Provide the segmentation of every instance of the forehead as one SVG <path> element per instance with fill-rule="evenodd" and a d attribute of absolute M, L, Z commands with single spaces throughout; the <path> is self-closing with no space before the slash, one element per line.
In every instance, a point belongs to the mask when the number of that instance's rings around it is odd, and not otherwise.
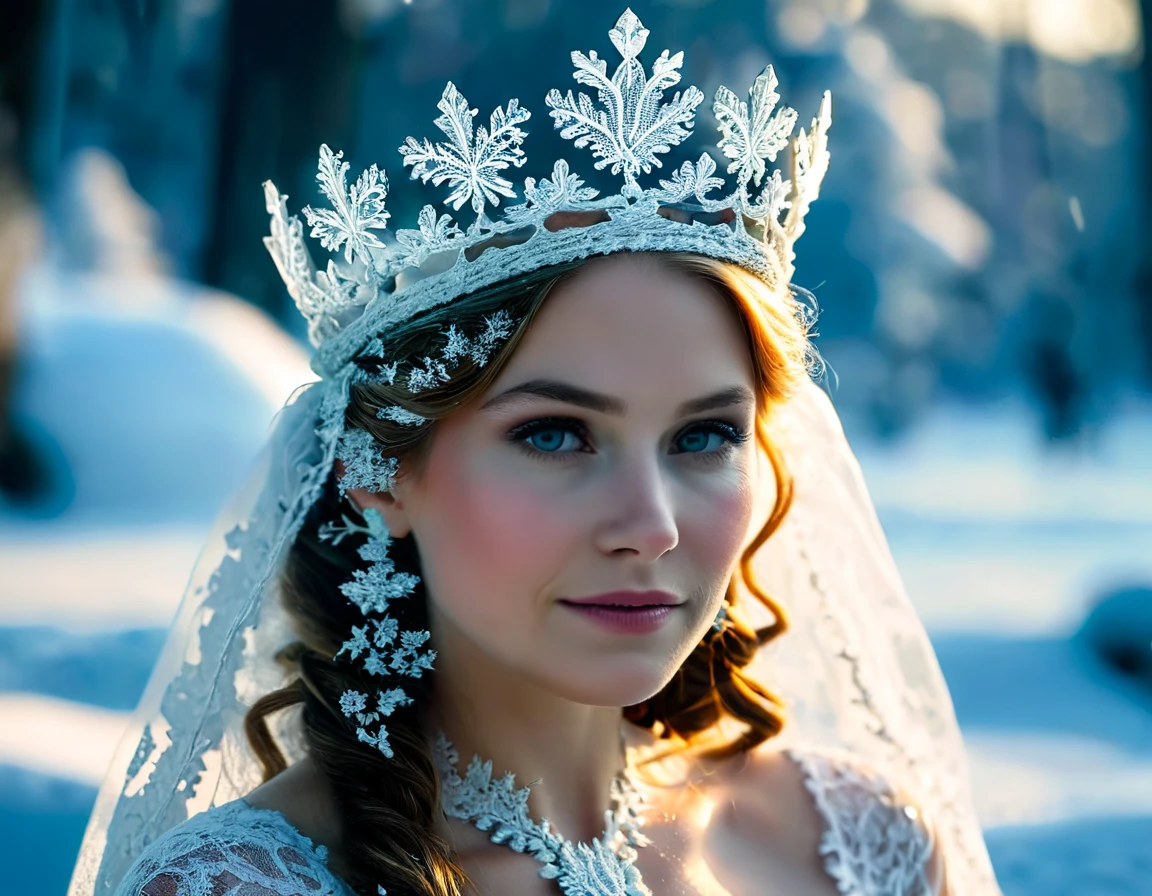
<path fill-rule="evenodd" d="M 720 386 L 752 383 L 751 361 L 738 310 L 713 285 L 692 274 L 667 267 L 657 259 L 643 256 L 619 255 L 593 260 L 551 291 L 512 358 L 490 390 L 490 395 L 534 376 L 565 379 L 582 386 L 619 395 L 656 387 L 668 391 L 699 393 Z"/>

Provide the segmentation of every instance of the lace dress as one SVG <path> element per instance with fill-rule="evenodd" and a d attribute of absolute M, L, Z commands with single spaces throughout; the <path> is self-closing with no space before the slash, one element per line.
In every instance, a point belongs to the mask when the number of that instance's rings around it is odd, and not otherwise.
<path fill-rule="evenodd" d="M 116 891 L 117 896 L 354 896 L 353 892 L 327 868 L 327 847 L 315 845 L 295 828 L 279 811 L 253 808 L 241 799 L 210 809 L 169 830 L 150 845 L 132 867 Z"/>
<path fill-rule="evenodd" d="M 253 808 L 241 799 L 199 814 L 162 835 L 139 858 L 116 891 L 116 896 L 354 896 L 352 890 L 327 867 L 327 848 L 313 844 L 278 811 Z M 914 807 L 900 800 L 884 779 L 842 760 L 823 754 L 789 752 L 803 772 L 805 783 L 825 824 L 819 848 L 826 870 L 844 896 L 933 896 L 941 891 L 930 870 L 934 853 L 932 835 Z"/>

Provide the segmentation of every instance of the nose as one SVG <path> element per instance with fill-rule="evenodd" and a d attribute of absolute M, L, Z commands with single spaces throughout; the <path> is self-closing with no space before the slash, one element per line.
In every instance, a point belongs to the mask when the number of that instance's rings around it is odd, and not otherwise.
<path fill-rule="evenodd" d="M 653 561 L 677 546 L 679 535 L 669 485 L 656 460 L 651 458 L 623 464 L 606 485 L 606 503 L 610 510 L 597 532 L 597 545 L 605 554 L 630 554 L 640 560 Z"/>

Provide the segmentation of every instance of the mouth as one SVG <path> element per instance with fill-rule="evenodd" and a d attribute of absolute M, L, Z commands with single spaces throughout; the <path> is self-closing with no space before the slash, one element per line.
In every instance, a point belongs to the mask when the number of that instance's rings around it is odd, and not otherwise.
<path fill-rule="evenodd" d="M 580 599 L 566 599 L 558 602 L 577 615 L 603 629 L 620 634 L 646 634 L 658 631 L 684 603 L 677 596 L 666 592 L 650 591 L 646 592 L 617 592 Z"/>
<path fill-rule="evenodd" d="M 670 592 L 658 590 L 649 590 L 645 591 L 618 591 L 578 598 L 561 599 L 561 603 L 577 606 L 602 606 L 626 609 L 646 607 L 679 606 L 684 602 L 680 597 Z"/>

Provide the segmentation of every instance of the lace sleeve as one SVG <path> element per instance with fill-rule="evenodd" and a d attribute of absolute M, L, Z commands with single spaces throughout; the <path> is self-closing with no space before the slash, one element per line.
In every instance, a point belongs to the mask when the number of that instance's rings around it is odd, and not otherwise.
<path fill-rule="evenodd" d="M 932 828 L 913 803 L 899 793 L 881 776 L 845 759 L 819 754 L 790 752 L 791 756 L 803 771 L 805 785 L 825 823 L 819 850 L 826 869 L 844 896 L 946 896 L 947 890 Z"/>
<path fill-rule="evenodd" d="M 116 896 L 352 896 L 352 891 L 328 870 L 326 847 L 315 846 L 278 812 L 250 807 L 241 799 L 202 813 L 166 832 L 145 850 L 116 889 Z"/>

